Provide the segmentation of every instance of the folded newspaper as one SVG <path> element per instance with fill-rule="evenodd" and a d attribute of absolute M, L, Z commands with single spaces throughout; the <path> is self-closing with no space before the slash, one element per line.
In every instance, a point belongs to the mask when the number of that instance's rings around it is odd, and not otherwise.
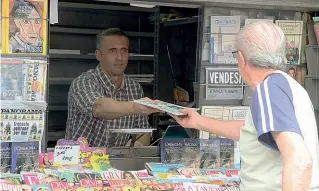
<path fill-rule="evenodd" d="M 179 111 L 182 109 L 186 109 L 188 107 L 185 107 L 169 103 L 161 101 L 156 101 L 156 103 L 152 103 L 148 101 L 142 100 L 134 100 L 134 102 L 147 106 L 158 109 L 164 112 L 169 113 L 176 115 L 186 115 Z M 199 108 L 190 108 L 192 109 L 199 110 Z"/>

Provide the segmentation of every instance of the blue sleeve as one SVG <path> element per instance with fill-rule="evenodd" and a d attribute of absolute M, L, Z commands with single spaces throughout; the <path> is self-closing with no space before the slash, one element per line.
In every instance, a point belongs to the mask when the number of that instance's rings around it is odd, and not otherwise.
<path fill-rule="evenodd" d="M 273 149 L 278 150 L 277 144 L 273 138 L 271 132 L 282 132 L 286 131 L 298 133 L 302 136 L 302 133 L 299 126 L 295 113 L 295 108 L 293 102 L 293 94 L 288 81 L 283 75 L 275 75 L 269 77 L 257 87 L 252 97 L 251 104 L 251 112 L 254 125 L 256 129 L 259 142 L 264 145 Z"/>

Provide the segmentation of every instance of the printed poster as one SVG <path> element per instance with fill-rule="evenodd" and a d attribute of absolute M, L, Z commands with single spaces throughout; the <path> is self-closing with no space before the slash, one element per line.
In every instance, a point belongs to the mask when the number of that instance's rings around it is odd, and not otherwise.
<path fill-rule="evenodd" d="M 3 52 L 10 54 L 14 53 L 31 54 L 46 54 L 47 34 L 47 0 L 8 0 L 6 1 L 2 1 L 2 6 L 3 18 L 4 16 L 3 22 L 5 22 L 2 32 L 4 35 L 2 40 L 6 43 L 5 44 Z"/>

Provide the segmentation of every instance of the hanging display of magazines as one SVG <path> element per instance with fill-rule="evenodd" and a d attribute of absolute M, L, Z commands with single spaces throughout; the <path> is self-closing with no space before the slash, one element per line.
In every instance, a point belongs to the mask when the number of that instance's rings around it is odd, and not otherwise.
<path fill-rule="evenodd" d="M 0 126 L 1 160 L 0 173 L 14 173 L 33 171 L 38 165 L 38 157 L 41 150 L 41 143 L 44 134 L 46 117 L 47 75 L 48 67 L 47 44 L 47 37 L 48 31 L 47 26 L 48 0 L 9 0 L 1 2 L 1 46 L 0 69 L 1 74 L 0 99 L 1 103 L 0 120 Z"/>

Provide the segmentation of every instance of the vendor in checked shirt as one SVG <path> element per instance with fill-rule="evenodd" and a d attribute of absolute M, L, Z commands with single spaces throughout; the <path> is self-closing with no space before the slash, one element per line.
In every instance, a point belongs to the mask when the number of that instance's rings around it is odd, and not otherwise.
<path fill-rule="evenodd" d="M 98 147 L 105 147 L 109 145 L 109 140 L 115 140 L 112 144 L 115 146 L 123 146 L 128 142 L 130 135 L 122 134 L 111 134 L 109 130 L 115 129 L 152 128 L 148 122 L 148 115 L 157 112 L 157 110 L 135 103 L 133 100 L 140 99 L 144 99 L 143 90 L 140 84 L 127 76 L 123 75 L 128 63 L 129 53 L 128 49 L 129 45 L 129 40 L 126 34 L 120 29 L 113 28 L 104 31 L 97 35 L 96 44 L 96 57 L 99 62 L 97 67 L 82 74 L 73 81 L 70 88 L 68 96 L 68 117 L 66 127 L 66 137 L 69 139 L 76 139 L 82 136 L 86 138 L 91 146 Z"/>

